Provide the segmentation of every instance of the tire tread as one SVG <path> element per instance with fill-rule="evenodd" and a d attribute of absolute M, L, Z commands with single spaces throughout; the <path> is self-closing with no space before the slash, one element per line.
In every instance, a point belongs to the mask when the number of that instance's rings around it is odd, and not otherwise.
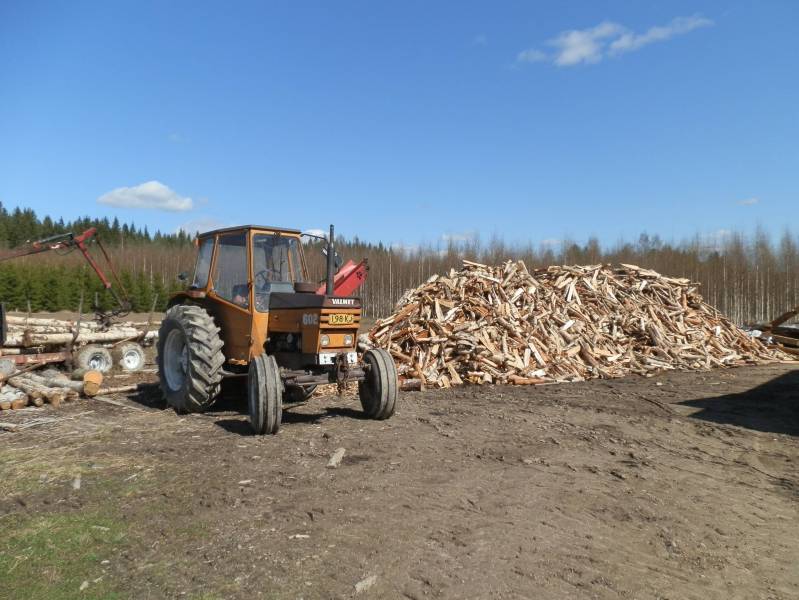
<path fill-rule="evenodd" d="M 158 340 L 158 362 L 161 390 L 168 403 L 179 412 L 201 412 L 211 406 L 220 392 L 222 377 L 222 370 L 225 360 L 222 351 L 223 343 L 219 336 L 220 329 L 211 316 L 204 308 L 194 305 L 180 304 L 169 308 L 162 323 Z M 163 372 L 163 352 L 167 332 L 176 326 L 183 330 L 189 350 L 189 363 L 188 384 L 180 391 L 168 390 Z"/>

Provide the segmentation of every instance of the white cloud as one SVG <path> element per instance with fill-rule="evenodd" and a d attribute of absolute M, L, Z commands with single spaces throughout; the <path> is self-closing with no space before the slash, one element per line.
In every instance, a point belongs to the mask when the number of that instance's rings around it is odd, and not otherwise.
<path fill-rule="evenodd" d="M 696 29 L 713 25 L 713 21 L 699 15 L 686 17 L 677 17 L 666 25 L 651 27 L 643 33 L 635 33 L 622 25 L 611 21 L 605 21 L 593 27 L 580 30 L 569 30 L 562 32 L 545 44 L 555 49 L 550 53 L 534 48 L 524 50 L 517 55 L 517 63 L 549 62 L 560 67 L 576 66 L 582 64 L 595 64 L 607 57 L 634 51 L 652 43 L 665 41 L 675 36 L 685 34 Z"/>
<path fill-rule="evenodd" d="M 760 199 L 756 197 L 752 197 L 750 198 L 741 200 L 736 203 L 740 206 L 751 206 L 759 203 Z"/>
<path fill-rule="evenodd" d="M 327 239 L 329 232 L 323 229 L 315 228 L 304 229 L 303 233 Z M 305 237 L 307 238 L 303 238 L 303 241 L 307 243 L 314 241 L 318 241 L 314 238 L 309 238 Z"/>
<path fill-rule="evenodd" d="M 581 30 L 572 30 L 560 33 L 555 39 L 550 41 L 550 45 L 555 46 L 556 52 L 552 60 L 557 66 L 572 66 L 582 63 L 595 63 L 601 60 L 607 38 L 613 37 L 622 33 L 624 29 L 621 25 L 606 21 L 592 28 Z"/>
<path fill-rule="evenodd" d="M 473 44 L 479 46 L 483 46 L 487 45 L 488 41 L 488 37 L 484 34 L 483 33 L 476 35 L 473 39 Z"/>
<path fill-rule="evenodd" d="M 175 143 L 179 143 L 183 141 L 183 137 L 178 133 L 177 132 L 173 132 L 168 135 L 168 140 L 171 142 Z"/>
<path fill-rule="evenodd" d="M 182 224 L 176 229 L 176 233 L 182 231 L 189 235 L 193 235 L 224 227 L 226 224 L 219 220 L 212 217 L 198 217 Z"/>
<path fill-rule="evenodd" d="M 121 208 L 139 208 L 178 212 L 190 211 L 193 207 L 193 202 L 191 198 L 182 196 L 158 181 L 149 181 L 133 187 L 123 187 L 117 188 L 99 197 L 98 203 Z"/>
<path fill-rule="evenodd" d="M 626 32 L 610 44 L 609 51 L 611 55 L 637 50 L 648 44 L 665 41 L 677 35 L 682 35 L 699 28 L 714 25 L 713 21 L 698 15 L 687 17 L 678 17 L 672 20 L 668 25 L 652 27 L 642 34 L 636 34 L 632 32 Z"/>

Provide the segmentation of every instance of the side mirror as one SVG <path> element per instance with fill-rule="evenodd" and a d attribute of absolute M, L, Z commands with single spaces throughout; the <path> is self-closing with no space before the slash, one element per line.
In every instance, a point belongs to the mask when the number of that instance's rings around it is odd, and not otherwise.
<path fill-rule="evenodd" d="M 184 283 L 189 280 L 188 279 L 188 273 L 184 271 L 178 274 L 177 277 L 178 280 Z"/>

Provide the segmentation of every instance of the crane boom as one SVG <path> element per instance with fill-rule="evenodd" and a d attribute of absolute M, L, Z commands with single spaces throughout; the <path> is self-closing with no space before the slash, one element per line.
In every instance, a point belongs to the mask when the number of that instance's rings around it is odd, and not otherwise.
<path fill-rule="evenodd" d="M 7 253 L 0 255 L 0 262 L 31 255 L 52 251 L 78 249 L 101 281 L 105 289 L 110 292 L 118 304 L 118 308 L 112 311 L 112 315 L 119 315 L 130 310 L 130 304 L 127 293 L 118 276 L 109 256 L 97 235 L 96 227 L 91 227 L 79 235 L 70 232 L 52 236 L 31 242 L 24 246 Z M 89 251 L 88 243 L 92 241 L 96 243 L 103 255 L 113 279 L 122 294 L 121 296 L 113 286 L 111 281 Z"/>

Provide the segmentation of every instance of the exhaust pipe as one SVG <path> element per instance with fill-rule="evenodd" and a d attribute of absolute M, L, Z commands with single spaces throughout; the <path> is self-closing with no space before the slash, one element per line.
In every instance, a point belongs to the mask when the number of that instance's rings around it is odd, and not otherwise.
<path fill-rule="evenodd" d="M 327 268 L 326 291 L 326 295 L 330 296 L 334 295 L 335 258 L 334 237 L 334 227 L 331 223 L 330 228 L 327 249 Z"/>

